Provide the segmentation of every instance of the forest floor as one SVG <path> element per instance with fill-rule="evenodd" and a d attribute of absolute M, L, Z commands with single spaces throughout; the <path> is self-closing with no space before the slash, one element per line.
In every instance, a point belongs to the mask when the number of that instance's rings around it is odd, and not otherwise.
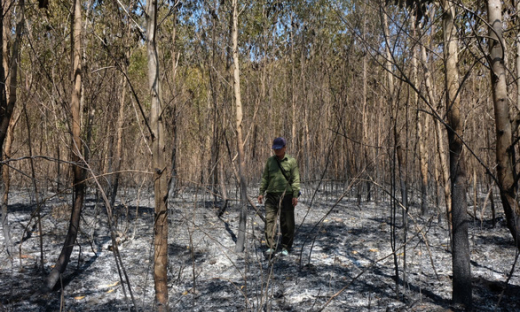
<path fill-rule="evenodd" d="M 391 211 L 389 202 L 359 202 L 354 198 L 345 198 L 336 203 L 338 197 L 320 191 L 312 202 L 310 196 L 302 198 L 296 210 L 297 231 L 294 249 L 288 257 L 277 254 L 271 258 L 266 258 L 263 240 L 263 222 L 252 209 L 248 217 L 246 252 L 238 254 L 234 252 L 238 226 L 238 204 L 232 204 L 221 218 L 216 217 L 217 207 L 201 194 L 184 192 L 170 206 L 169 259 L 169 302 L 171 311 L 456 311 L 450 304 L 452 285 L 451 254 L 449 250 L 449 236 L 445 218 L 439 223 L 437 213 L 432 210 L 426 218 L 418 217 L 418 207 L 411 207 L 406 249 L 401 247 L 404 237 L 400 210 L 396 222 L 399 286 L 397 291 L 395 275 L 396 268 L 391 246 Z M 49 196 L 41 206 L 41 223 L 43 230 L 44 269 L 42 274 L 39 228 L 35 218 L 30 217 L 36 209 L 32 195 L 19 193 L 11 198 L 9 219 L 16 252 L 13 258 L 9 258 L 4 245 L 4 236 L 0 233 L 0 311 L 61 311 L 105 311 L 128 311 L 132 303 L 130 287 L 138 311 L 153 311 L 154 289 L 152 272 L 153 198 L 125 191 L 121 196 L 127 202 L 118 204 L 117 234 L 121 258 L 130 283 L 120 280 L 114 256 L 104 207 L 90 194 L 83 211 L 80 233 L 69 264 L 61 282 L 63 287 L 49 294 L 41 294 L 40 289 L 60 253 L 68 225 L 70 196 Z M 520 311 L 520 272 L 513 270 L 517 253 L 510 234 L 506 228 L 502 211 L 497 212 L 497 225 L 494 229 L 488 212 L 482 217 L 477 210 L 477 219 L 471 222 L 469 230 L 474 311 Z M 402 269 L 406 257 L 406 275 Z"/>

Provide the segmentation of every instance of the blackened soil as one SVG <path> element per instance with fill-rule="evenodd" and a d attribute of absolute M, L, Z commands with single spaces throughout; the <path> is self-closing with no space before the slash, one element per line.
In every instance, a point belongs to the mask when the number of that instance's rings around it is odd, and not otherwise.
<path fill-rule="evenodd" d="M 244 253 L 234 252 L 238 228 L 238 204 L 231 204 L 220 219 L 217 215 L 220 206 L 201 194 L 185 192 L 171 202 L 169 210 L 169 302 L 171 311 L 454 311 L 461 308 L 451 305 L 452 275 L 449 234 L 444 218 L 439 222 L 436 210 L 432 208 L 427 217 L 419 217 L 417 207 L 410 208 L 409 229 L 405 234 L 401 212 L 397 212 L 394 227 L 390 205 L 385 201 L 358 204 L 356 199 L 344 198 L 336 204 L 337 197 L 321 193 L 312 201 L 304 196 L 297 207 L 297 234 L 293 252 L 286 258 L 279 253 L 266 258 L 263 240 L 263 223 L 251 207 L 248 219 L 246 248 Z M 12 197 L 9 218 L 15 252 L 9 258 L 1 232 L 0 289 L 0 311 L 79 311 L 154 311 L 153 254 L 153 197 L 127 191 L 115 210 L 115 231 L 123 264 L 120 275 L 116 263 L 104 206 L 92 194 L 88 199 L 82 217 L 80 233 L 69 264 L 56 291 L 43 294 L 40 289 L 60 253 L 68 225 L 71 197 L 48 194 L 41 206 L 42 237 L 37 220 L 37 207 L 30 195 L 19 193 Z M 520 274 L 514 265 L 517 252 L 500 210 L 495 228 L 487 212 L 481 217 L 478 206 L 476 219 L 470 216 L 470 245 L 474 311 L 520 311 Z"/>

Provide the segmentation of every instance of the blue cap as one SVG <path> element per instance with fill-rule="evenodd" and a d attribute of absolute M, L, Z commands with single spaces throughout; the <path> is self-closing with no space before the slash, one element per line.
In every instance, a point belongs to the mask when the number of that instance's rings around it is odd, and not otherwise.
<path fill-rule="evenodd" d="M 283 137 L 279 137 L 274 139 L 272 149 L 279 150 L 277 149 L 281 149 L 286 146 L 286 141 Z"/>

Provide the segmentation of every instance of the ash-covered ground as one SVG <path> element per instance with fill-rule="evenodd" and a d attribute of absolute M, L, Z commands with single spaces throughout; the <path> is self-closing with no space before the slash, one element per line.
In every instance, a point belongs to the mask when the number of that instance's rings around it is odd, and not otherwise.
<path fill-rule="evenodd" d="M 397 212 L 395 243 L 399 275 L 396 285 L 396 267 L 391 244 L 392 225 L 390 204 L 385 200 L 358 203 L 356 198 L 346 196 L 337 203 L 340 193 L 333 196 L 324 191 L 313 193 L 310 189 L 300 200 L 296 210 L 297 232 L 293 252 L 285 258 L 280 254 L 266 259 L 263 241 L 263 223 L 251 207 L 248 219 L 246 251 L 238 254 L 234 252 L 238 226 L 238 204 L 232 201 L 221 218 L 216 216 L 220 205 L 201 192 L 183 192 L 170 204 L 169 261 L 169 304 L 172 311 L 441 311 L 457 310 L 451 306 L 452 275 L 449 234 L 444 216 L 438 222 L 438 213 L 433 207 L 426 218 L 419 217 L 417 207 L 411 207 L 405 248 L 401 211 Z M 80 233 L 67 270 L 62 277 L 61 288 L 49 294 L 40 293 L 40 289 L 60 253 L 68 225 L 71 196 L 46 194 L 38 206 L 31 194 L 15 193 L 11 198 L 9 220 L 16 252 L 13 258 L 8 257 L 1 232 L 0 282 L 0 311 L 153 311 L 154 287 L 152 272 L 153 256 L 153 198 L 146 192 L 122 191 L 115 212 L 120 254 L 129 284 L 118 273 L 104 205 L 93 194 L 89 195 L 82 216 Z M 481 220 L 480 206 L 476 208 L 476 219 L 470 223 L 471 268 L 473 277 L 474 311 L 520 311 L 520 273 L 513 267 L 517 253 L 510 232 L 505 228 L 503 211 L 497 211 L 497 227 L 493 228 L 488 206 Z M 39 205 L 41 212 L 42 240 L 36 214 Z M 41 246 L 43 250 L 43 270 L 41 266 Z M 473 220 L 473 206 L 468 209 Z"/>

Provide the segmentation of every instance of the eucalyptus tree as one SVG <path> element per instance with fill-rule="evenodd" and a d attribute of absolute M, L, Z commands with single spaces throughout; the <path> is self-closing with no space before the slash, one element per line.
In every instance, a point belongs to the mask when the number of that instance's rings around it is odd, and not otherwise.
<path fill-rule="evenodd" d="M 230 14 L 224 14 L 225 10 L 225 6 L 220 4 L 220 2 L 216 0 L 209 4 L 208 2 L 211 27 L 211 36 L 207 36 L 211 43 L 205 46 L 212 49 L 206 53 L 209 72 L 209 80 L 212 104 L 211 108 L 212 112 L 211 129 L 211 154 L 209 166 L 210 170 L 209 174 L 211 187 L 215 200 L 219 193 L 223 200 L 219 212 L 220 216 L 227 209 L 227 197 L 225 183 L 221 178 L 223 174 L 223 161 L 221 156 L 224 123 L 221 118 L 224 114 L 223 103 L 223 95 L 230 89 L 225 87 L 220 78 L 222 75 L 226 78 L 228 70 L 225 67 L 226 59 L 225 53 L 220 52 L 225 49 L 218 44 L 226 36 L 221 32 L 228 27 L 223 26 L 226 20 L 225 16 Z"/>
<path fill-rule="evenodd" d="M 436 95 L 434 80 L 434 74 L 431 69 L 434 65 L 433 58 L 433 53 L 429 53 L 431 50 L 431 43 L 435 33 L 435 26 L 432 22 L 430 26 L 429 44 L 425 35 L 420 38 L 420 66 L 422 70 L 422 77 L 424 88 L 425 97 L 425 102 L 430 109 L 426 111 L 436 111 L 439 116 L 442 111 L 442 107 L 440 107 L 440 96 Z M 435 149 L 434 153 L 438 162 L 434 158 L 436 189 L 438 189 L 439 185 L 444 185 L 444 194 L 446 205 L 446 212 L 451 211 L 451 199 L 449 183 L 449 176 L 448 163 L 444 146 L 442 127 L 441 121 L 437 118 L 433 118 L 433 137 Z M 427 196 L 426 192 L 425 185 L 427 177 L 424 171 L 428 168 L 427 157 L 427 149 L 424 148 L 428 126 L 428 118 L 426 115 L 423 120 L 424 124 L 422 130 L 423 136 L 419 135 L 420 145 L 421 170 L 422 179 L 421 190 L 423 198 Z M 435 14 L 435 6 L 430 11 L 429 15 L 432 16 Z M 436 203 L 440 200 L 436 197 Z M 420 209 L 424 208 L 423 203 Z M 420 26 L 424 26 L 424 21 Z M 439 102 L 439 106 L 434 104 Z M 420 121 L 418 125 L 423 125 Z M 426 212 L 422 210 L 421 213 Z"/>
<path fill-rule="evenodd" d="M 428 185 L 428 150 L 426 146 L 427 137 L 429 133 L 429 119 L 427 114 L 422 113 L 421 102 L 417 93 L 412 91 L 414 105 L 417 109 L 416 121 L 417 125 L 416 129 L 417 135 L 419 155 L 420 187 L 421 209 L 421 215 L 426 216 L 428 209 L 427 191 Z M 419 68 L 418 64 L 420 57 L 420 46 L 413 45 L 412 52 L 412 80 L 414 85 L 419 86 Z M 418 30 L 416 26 L 418 25 L 414 18 L 411 22 L 412 32 L 412 38 L 418 38 Z M 418 43 L 422 42 L 419 38 Z"/>
<path fill-rule="evenodd" d="M 14 126 L 13 111 L 17 101 L 18 73 L 21 51 L 21 43 L 25 20 L 25 1 L 21 0 L 16 7 L 13 2 L 9 3 L 0 2 L 2 15 L 0 18 L 0 42 L 2 42 L 2 48 L 0 52 L 0 153 L 0 162 L 10 155 L 10 144 L 12 137 L 12 130 Z M 7 166 L 0 164 L 0 189 L 1 221 L 7 253 L 12 256 L 13 248 L 8 217 L 9 170 Z M 7 43 L 11 40 L 6 36 L 10 33 L 8 29 L 9 24 L 4 18 L 12 14 L 4 14 L 9 7 L 12 10 L 17 7 L 15 34 L 11 44 L 12 46 L 10 56 L 7 47 Z"/>
<path fill-rule="evenodd" d="M 237 142 L 239 175 L 240 187 L 240 202 L 241 208 L 240 213 L 238 237 L 235 250 L 238 252 L 243 252 L 246 236 L 247 208 L 247 185 L 245 177 L 246 168 L 245 167 L 245 159 L 243 133 L 243 119 L 242 102 L 240 84 L 240 70 L 238 44 L 238 27 L 239 7 L 238 0 L 233 0 L 232 3 L 233 16 L 232 27 L 232 44 L 233 66 L 233 74 L 234 96 L 236 111 L 236 122 Z"/>
<path fill-rule="evenodd" d="M 518 249 L 520 249 L 520 209 L 517 196 L 518 186 L 518 178 L 515 178 L 514 152 L 513 139 L 513 132 L 511 120 L 506 77 L 507 68 L 505 62 L 505 47 L 502 10 L 503 10 L 502 1 L 496 0 L 487 0 L 487 8 L 489 28 L 489 56 L 491 85 L 493 96 L 493 103 L 495 116 L 496 138 L 496 151 L 497 175 L 502 203 L 506 217 L 507 225 L 512 235 Z"/>
<path fill-rule="evenodd" d="M 72 136 L 71 139 L 71 158 L 74 163 L 72 167 L 73 175 L 73 201 L 71 215 L 68 232 L 61 252 L 56 264 L 48 276 L 46 282 L 46 287 L 48 291 L 52 290 L 60 279 L 61 274 L 64 272 L 69 262 L 71 253 L 73 249 L 79 229 L 81 212 L 83 205 L 85 193 L 85 170 L 82 161 L 83 157 L 81 152 L 83 144 L 81 138 L 81 116 L 80 106 L 82 70 L 81 59 L 81 55 L 82 47 L 81 42 L 82 20 L 81 0 L 74 0 L 73 5 L 73 20 L 71 34 L 73 51 L 72 66 L 72 92 L 70 104 L 70 111 L 71 117 L 70 128 Z"/>
<path fill-rule="evenodd" d="M 515 44 L 516 42 L 516 58 L 515 62 L 516 66 L 516 76 L 520 78 L 520 31 L 518 31 L 516 35 Z M 520 92 L 517 91 L 517 94 L 516 105 L 519 111 L 520 111 Z M 520 0 L 516 0 L 515 9 L 516 7 L 516 12 L 520 12 Z M 520 90 L 520 79 L 517 79 L 517 90 Z M 520 25 L 520 18 L 517 17 L 516 21 L 517 25 Z"/>
<path fill-rule="evenodd" d="M 456 23 L 457 13 L 456 4 L 446 0 L 440 0 L 439 3 L 442 10 L 442 19 L 445 85 L 445 100 L 447 120 L 446 127 L 448 132 L 451 197 L 451 210 L 449 214 L 452 227 L 452 252 L 453 286 L 452 297 L 454 304 L 463 306 L 467 310 L 472 309 L 472 292 L 470 258 L 468 234 L 468 226 L 466 188 L 466 168 L 464 155 L 463 128 L 463 119 L 461 115 L 460 92 L 461 85 L 459 75 L 459 43 Z M 394 2 L 409 6 L 415 6 L 419 21 L 424 15 L 426 6 L 431 0 L 406 2 L 400 0 Z"/>
<path fill-rule="evenodd" d="M 406 172 L 403 154 L 407 152 L 403 150 L 400 127 L 398 121 L 402 119 L 399 116 L 399 100 L 394 81 L 394 75 L 398 75 L 393 70 L 393 65 L 395 58 L 392 49 L 396 45 L 390 41 L 388 14 L 382 12 L 382 30 L 384 39 L 385 53 L 385 59 L 384 66 L 387 76 L 386 81 L 387 97 L 388 105 L 391 111 L 391 121 L 388 127 L 391 127 L 393 136 L 393 144 L 391 174 L 392 193 L 395 194 L 396 179 L 400 182 L 403 221 L 405 234 L 407 230 L 407 217 L 408 207 L 407 200 L 408 196 L 405 175 Z M 393 194 L 392 204 L 391 219 L 393 224 L 392 228 L 391 245 L 394 252 L 393 256 L 394 260 L 394 266 L 396 277 L 395 290 L 398 297 L 400 296 L 399 278 L 399 267 L 398 256 L 396 252 L 397 244 L 396 226 L 397 220 L 396 218 L 397 210 L 396 198 Z M 406 258 L 403 259 L 406 267 Z M 406 257 L 406 251 L 402 254 Z"/>
<path fill-rule="evenodd" d="M 116 1 L 105 5 L 106 10 L 102 17 L 102 20 L 97 23 L 102 25 L 104 40 L 100 43 L 105 49 L 109 57 L 109 63 L 115 64 L 118 71 L 115 71 L 112 84 L 113 88 L 109 97 L 114 97 L 113 101 L 119 104 L 112 109 L 107 108 L 107 118 L 115 119 L 115 122 L 107 122 L 107 136 L 110 138 L 107 140 L 108 158 L 107 170 L 111 174 L 109 178 L 109 188 L 108 192 L 110 199 L 110 206 L 114 207 L 122 178 L 121 170 L 124 162 L 124 134 L 125 124 L 130 123 L 127 113 L 127 97 L 129 81 L 128 80 L 128 61 L 136 49 L 132 47 L 136 45 L 136 38 L 132 38 L 132 25 L 131 16 L 121 14 L 129 9 L 120 10 Z M 107 29 L 111 32 L 107 35 Z"/>
<path fill-rule="evenodd" d="M 165 121 L 163 115 L 165 106 L 163 102 L 161 90 L 160 72 L 157 42 L 157 31 L 158 17 L 157 10 L 158 2 L 155 0 L 149 0 L 146 4 L 146 38 L 148 62 L 148 74 L 149 88 L 151 100 L 149 129 L 151 138 L 152 164 L 154 187 L 155 206 L 154 229 L 154 277 L 156 302 L 158 311 L 169 311 L 168 300 L 167 272 L 168 264 L 168 212 L 167 208 L 170 176 L 170 167 L 167 163 L 166 157 L 165 138 Z"/>
<path fill-rule="evenodd" d="M 452 245 L 453 287 L 452 298 L 455 304 L 461 304 L 468 310 L 472 310 L 472 285 L 469 247 L 466 184 L 467 179 L 465 161 L 463 153 L 464 149 L 462 138 L 463 134 L 463 118 L 460 112 L 460 103 L 459 90 L 460 86 L 458 64 L 459 58 L 458 54 L 459 44 L 455 20 L 457 15 L 456 5 L 450 1 L 442 0 L 441 5 L 443 10 L 444 58 L 446 73 L 446 105 L 448 125 L 448 135 L 450 159 L 451 199 L 452 209 L 451 216 L 453 236 Z"/>

